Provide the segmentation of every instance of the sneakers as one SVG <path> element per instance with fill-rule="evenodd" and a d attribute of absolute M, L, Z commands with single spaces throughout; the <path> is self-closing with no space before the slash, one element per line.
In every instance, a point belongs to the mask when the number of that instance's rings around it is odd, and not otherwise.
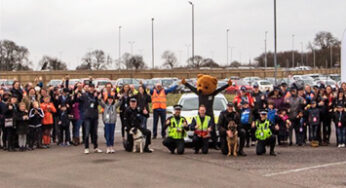
<path fill-rule="evenodd" d="M 344 148 L 345 148 L 345 144 L 341 144 L 341 147 Z"/>
<path fill-rule="evenodd" d="M 95 148 L 94 151 L 94 153 L 102 153 L 102 150 L 97 148 Z"/>
<path fill-rule="evenodd" d="M 89 152 L 90 154 L 89 149 L 85 149 L 84 152 L 84 154 L 89 154 Z"/>
<path fill-rule="evenodd" d="M 111 153 L 111 149 L 107 147 L 106 152 L 106 154 L 110 154 Z"/>
<path fill-rule="evenodd" d="M 114 147 L 113 149 L 111 146 L 110 151 L 111 153 L 115 153 Z"/>

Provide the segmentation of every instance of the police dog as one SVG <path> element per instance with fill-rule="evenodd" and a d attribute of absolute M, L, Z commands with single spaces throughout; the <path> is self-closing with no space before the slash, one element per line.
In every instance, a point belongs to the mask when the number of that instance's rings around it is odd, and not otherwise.
<path fill-rule="evenodd" d="M 133 139 L 133 147 L 132 151 L 135 152 L 137 152 L 137 148 L 139 148 L 139 152 L 143 154 L 144 144 L 145 141 L 142 133 L 139 129 L 135 128 L 131 128 L 130 132 L 128 132 L 132 135 Z"/>
<path fill-rule="evenodd" d="M 227 136 L 228 152 L 228 156 L 232 156 L 231 155 L 233 152 L 233 156 L 237 156 L 238 138 L 237 124 L 233 121 L 230 121 L 228 125 Z"/>

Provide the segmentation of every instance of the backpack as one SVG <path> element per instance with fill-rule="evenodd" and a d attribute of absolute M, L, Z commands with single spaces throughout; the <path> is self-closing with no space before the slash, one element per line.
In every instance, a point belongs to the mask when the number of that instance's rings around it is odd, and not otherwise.
<path fill-rule="evenodd" d="M 249 109 L 245 109 L 241 114 L 241 121 L 240 119 L 241 124 L 249 124 L 250 114 L 250 110 Z"/>

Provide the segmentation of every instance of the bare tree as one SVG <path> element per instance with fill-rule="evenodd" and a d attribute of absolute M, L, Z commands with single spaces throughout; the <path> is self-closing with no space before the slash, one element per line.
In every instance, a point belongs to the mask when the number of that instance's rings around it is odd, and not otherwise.
<path fill-rule="evenodd" d="M 107 69 L 107 66 L 112 63 L 112 60 L 108 54 L 107 59 L 106 56 L 103 50 L 95 50 L 84 54 L 86 55 L 82 58 L 82 62 L 83 62 L 80 68 L 89 68 L 93 70 L 103 70 Z"/>
<path fill-rule="evenodd" d="M 41 70 L 67 70 L 67 66 L 66 63 L 65 63 L 60 60 L 56 58 L 47 56 L 43 56 L 41 60 L 40 59 L 39 64 L 41 68 Z"/>
<path fill-rule="evenodd" d="M 203 57 L 198 55 L 196 56 L 193 57 L 195 58 L 192 57 L 187 60 L 188 66 L 188 67 L 195 68 L 199 69 L 201 66 L 203 61 Z"/>
<path fill-rule="evenodd" d="M 27 48 L 22 46 L 18 46 L 15 42 L 8 40 L 1 40 L 0 43 L 0 70 L 8 70 L 6 71 L 15 70 L 26 70 L 30 69 L 31 63 L 28 58 L 29 54 L 29 52 Z"/>
<path fill-rule="evenodd" d="M 320 49 L 324 49 L 328 48 L 332 46 L 339 46 L 341 43 L 338 39 L 333 36 L 330 32 L 320 31 L 322 32 L 317 33 L 314 39 L 314 45 L 320 48 Z"/>
<path fill-rule="evenodd" d="M 163 65 L 172 69 L 176 66 L 177 66 L 177 59 L 174 53 L 170 51 L 166 51 L 162 54 L 161 58 L 165 60 Z"/>
<path fill-rule="evenodd" d="M 205 58 L 207 59 L 203 59 L 202 62 L 201 67 L 206 67 L 215 68 L 220 66 L 214 61 L 214 60 L 210 58 Z"/>
<path fill-rule="evenodd" d="M 236 68 L 241 66 L 241 63 L 237 61 L 233 61 L 230 65 L 230 67 L 235 67 Z"/>

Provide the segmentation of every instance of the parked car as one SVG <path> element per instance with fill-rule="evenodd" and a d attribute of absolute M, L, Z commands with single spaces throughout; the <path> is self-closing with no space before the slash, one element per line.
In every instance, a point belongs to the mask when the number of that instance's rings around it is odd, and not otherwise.
<path fill-rule="evenodd" d="M 183 106 L 181 113 L 181 116 L 185 117 L 189 125 L 192 121 L 193 117 L 197 115 L 198 113 L 198 106 L 199 102 L 198 97 L 196 94 L 192 93 L 187 93 L 189 94 L 183 94 L 177 103 Z M 225 110 L 227 106 L 227 100 L 223 94 L 219 94 L 215 96 L 213 106 L 215 123 L 219 122 L 218 121 L 218 118 L 221 111 Z M 190 130 L 187 133 L 187 135 L 184 139 L 187 144 L 192 142 L 192 140 L 194 132 Z M 170 106 L 166 108 L 168 112 L 173 112 L 173 108 L 174 107 Z M 217 133 L 218 136 L 218 130 L 216 133 Z"/>
<path fill-rule="evenodd" d="M 230 86 L 226 89 L 226 93 L 230 93 L 233 94 L 238 92 L 241 88 L 241 86 L 245 86 L 247 91 L 252 91 L 252 86 L 242 80 L 236 80 L 232 81 L 232 86 Z"/>
<path fill-rule="evenodd" d="M 329 77 L 333 80 L 337 82 L 338 82 L 342 79 L 341 78 L 340 74 L 329 74 Z"/>
<path fill-rule="evenodd" d="M 154 78 L 152 79 L 154 83 L 154 84 L 159 83 L 163 86 L 162 87 L 166 89 L 172 86 L 175 82 L 179 80 L 178 78 Z"/>
<path fill-rule="evenodd" d="M 63 81 L 62 80 L 54 79 L 52 80 L 50 80 L 47 84 L 48 87 L 53 86 L 51 87 L 56 87 L 62 85 L 63 83 Z"/>
<path fill-rule="evenodd" d="M 107 83 L 110 83 L 110 80 L 107 78 L 98 78 L 94 80 L 93 79 L 93 84 L 94 84 L 96 89 L 100 91 L 101 90 L 104 88 Z"/>
<path fill-rule="evenodd" d="M 324 84 L 326 86 L 331 86 L 334 91 L 337 87 L 336 88 L 337 84 L 334 80 L 328 79 L 330 80 L 320 80 L 316 81 L 315 85 L 316 84 L 317 85 Z"/>
<path fill-rule="evenodd" d="M 135 85 L 134 86 L 137 90 L 138 88 L 140 85 L 140 84 L 139 80 L 132 78 L 121 78 L 117 80 L 116 83 L 117 86 L 122 86 L 127 84 L 131 85 Z"/>
<path fill-rule="evenodd" d="M 81 84 L 81 80 L 79 79 L 70 79 L 69 82 L 69 88 L 73 88 L 79 81 Z"/>
<path fill-rule="evenodd" d="M 256 81 L 261 80 L 261 78 L 257 77 L 246 77 L 242 79 L 244 81 L 248 83 L 248 85 L 252 85 L 252 83 Z"/>
<path fill-rule="evenodd" d="M 273 89 L 273 84 L 266 80 L 260 80 L 255 82 L 251 85 L 254 86 L 256 84 L 257 84 L 260 91 L 263 92 L 272 91 Z"/>

